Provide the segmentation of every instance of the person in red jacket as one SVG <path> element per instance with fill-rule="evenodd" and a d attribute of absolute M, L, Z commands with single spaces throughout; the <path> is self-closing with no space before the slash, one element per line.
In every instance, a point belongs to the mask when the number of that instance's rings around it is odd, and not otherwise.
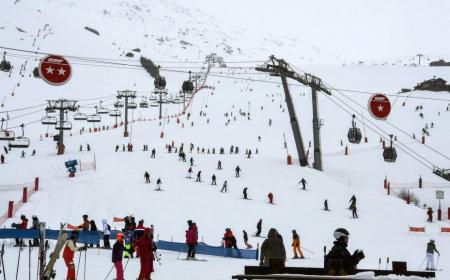
<path fill-rule="evenodd" d="M 12 226 L 13 228 L 20 229 L 27 229 L 28 221 L 28 220 L 25 215 L 21 215 L 21 223 L 19 224 L 13 223 Z M 22 239 L 16 238 L 15 240 L 16 242 L 15 247 L 24 246 L 26 246 L 23 241 Z"/>
<path fill-rule="evenodd" d="M 225 233 L 223 238 L 224 242 L 225 248 L 233 248 L 237 249 L 236 239 L 233 233 L 230 228 L 226 228 Z"/>
<path fill-rule="evenodd" d="M 136 243 L 137 251 L 139 252 L 141 267 L 139 276 L 137 280 L 150 280 L 151 274 L 153 271 L 153 234 L 151 228 L 145 228 L 144 234 Z"/>
<path fill-rule="evenodd" d="M 75 271 L 75 267 L 73 259 L 74 259 L 74 255 L 76 251 L 81 251 L 86 249 L 85 247 L 77 248 L 76 246 L 76 242 L 78 238 L 78 234 L 77 232 L 73 232 L 70 238 L 66 243 L 63 253 L 63 258 L 67 267 L 68 271 L 67 272 L 67 280 L 75 280 L 76 278 Z"/>
<path fill-rule="evenodd" d="M 186 232 L 186 242 L 188 246 L 188 253 L 186 258 L 188 259 L 191 258 L 195 258 L 195 247 L 197 244 L 197 236 L 198 236 L 197 232 L 197 228 L 195 224 L 190 220 L 187 221 L 189 227 L 187 231 Z"/>
<path fill-rule="evenodd" d="M 268 195 L 269 203 L 272 204 L 273 204 L 273 194 L 270 192 Z"/>

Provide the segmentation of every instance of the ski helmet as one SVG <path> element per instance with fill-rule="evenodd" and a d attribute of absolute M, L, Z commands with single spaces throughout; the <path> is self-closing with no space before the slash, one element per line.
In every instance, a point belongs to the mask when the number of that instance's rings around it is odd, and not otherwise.
<path fill-rule="evenodd" d="M 348 231 L 346 229 L 342 228 L 339 228 L 335 230 L 334 235 L 335 239 L 337 239 L 337 240 L 341 238 L 342 237 L 348 237 L 346 236 L 350 235 Z"/>
<path fill-rule="evenodd" d="M 122 232 L 118 232 L 116 235 L 116 239 L 119 241 L 123 240 L 124 235 L 123 234 Z"/>

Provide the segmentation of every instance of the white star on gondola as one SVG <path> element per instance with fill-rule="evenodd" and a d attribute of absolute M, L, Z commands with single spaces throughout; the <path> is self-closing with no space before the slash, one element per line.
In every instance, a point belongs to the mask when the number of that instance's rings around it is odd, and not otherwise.
<path fill-rule="evenodd" d="M 53 71 L 56 70 L 50 67 L 52 66 L 50 66 L 46 68 L 47 72 L 47 74 L 53 74 Z"/>
<path fill-rule="evenodd" d="M 61 67 L 58 71 L 59 75 L 64 76 L 65 76 L 65 74 L 66 70 L 65 70 Z"/>

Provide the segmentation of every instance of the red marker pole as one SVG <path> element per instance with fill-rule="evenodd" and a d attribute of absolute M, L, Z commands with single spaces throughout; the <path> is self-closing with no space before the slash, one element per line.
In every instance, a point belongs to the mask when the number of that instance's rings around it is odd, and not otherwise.
<path fill-rule="evenodd" d="M 13 214 L 13 206 L 14 202 L 13 201 L 9 201 L 8 207 L 7 218 L 12 218 Z"/>
<path fill-rule="evenodd" d="M 27 187 L 24 187 L 23 190 L 23 195 L 22 199 L 23 203 L 27 203 L 28 196 Z"/>
<path fill-rule="evenodd" d="M 37 191 L 39 190 L 39 177 L 36 177 L 35 179 L 34 190 Z"/>

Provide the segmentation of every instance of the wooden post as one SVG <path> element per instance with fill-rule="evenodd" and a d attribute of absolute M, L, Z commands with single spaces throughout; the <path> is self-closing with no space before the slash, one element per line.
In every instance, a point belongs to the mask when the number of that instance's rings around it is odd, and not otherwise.
<path fill-rule="evenodd" d="M 421 176 L 420 174 L 419 181 L 419 188 L 423 188 L 422 187 L 423 182 Z"/>
<path fill-rule="evenodd" d="M 12 218 L 13 214 L 13 206 L 14 202 L 13 201 L 9 201 L 8 206 L 7 218 Z"/>
<path fill-rule="evenodd" d="M 348 155 L 348 146 L 347 145 L 345 146 L 344 155 Z"/>
<path fill-rule="evenodd" d="M 34 186 L 34 190 L 37 191 L 39 190 L 39 177 L 36 177 L 35 180 Z"/>
<path fill-rule="evenodd" d="M 388 195 L 390 195 L 390 183 L 389 181 L 387 187 Z"/>
<path fill-rule="evenodd" d="M 388 188 L 387 187 L 387 176 L 385 176 L 384 183 L 384 189 Z"/>
<path fill-rule="evenodd" d="M 27 187 L 24 187 L 23 190 L 22 202 L 25 203 L 27 203 L 28 196 Z"/>
<path fill-rule="evenodd" d="M 287 163 L 288 165 L 292 165 L 292 159 L 291 155 L 288 155 L 287 158 Z"/>

